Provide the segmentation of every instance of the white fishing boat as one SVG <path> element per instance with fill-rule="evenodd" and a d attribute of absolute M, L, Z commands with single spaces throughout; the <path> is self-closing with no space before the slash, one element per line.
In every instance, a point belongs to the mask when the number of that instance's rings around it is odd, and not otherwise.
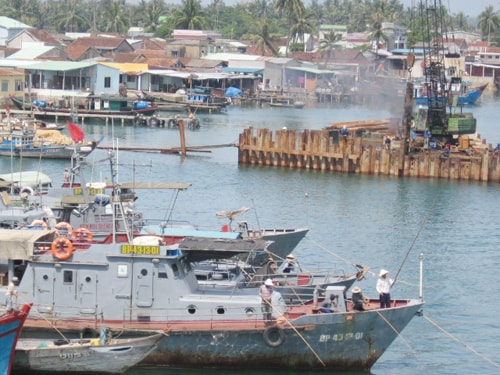
<path fill-rule="evenodd" d="M 34 372 L 39 373 L 90 374 L 94 373 L 105 374 L 121 374 L 142 361 L 146 357 L 157 348 L 158 344 L 165 336 L 162 332 L 144 337 L 130 338 L 107 338 L 106 333 L 101 333 L 101 337 L 90 339 L 85 338 L 69 340 L 65 339 L 54 340 L 50 339 L 28 339 L 22 338 L 18 340 L 15 352 L 14 368 L 17 373 L 29 373 Z"/>

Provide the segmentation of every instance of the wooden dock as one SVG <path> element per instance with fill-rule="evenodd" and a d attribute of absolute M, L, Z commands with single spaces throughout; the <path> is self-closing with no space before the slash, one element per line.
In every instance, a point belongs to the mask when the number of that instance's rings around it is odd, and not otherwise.
<path fill-rule="evenodd" d="M 365 129 L 369 124 L 346 123 L 318 130 L 305 130 L 300 132 L 284 129 L 273 132 L 268 129 L 247 128 L 239 137 L 239 146 L 238 163 L 244 164 L 293 169 L 308 169 L 326 172 L 366 174 L 404 177 L 437 178 L 456 180 L 491 182 L 500 182 L 500 150 L 495 149 L 479 138 L 471 139 L 464 143 L 466 147 L 452 147 L 449 153 L 429 148 L 410 152 L 405 155 L 403 142 L 393 139 L 389 147 L 384 143 L 391 125 L 391 120 L 372 121 L 369 127 L 372 131 L 360 131 L 361 127 Z M 349 135 L 345 137 L 340 134 L 341 126 L 349 124 Z"/>

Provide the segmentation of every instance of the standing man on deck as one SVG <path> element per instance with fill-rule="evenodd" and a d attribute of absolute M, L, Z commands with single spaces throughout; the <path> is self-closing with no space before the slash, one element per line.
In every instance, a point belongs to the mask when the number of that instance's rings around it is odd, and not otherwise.
<path fill-rule="evenodd" d="M 12 313 L 14 309 L 14 305 L 13 298 L 15 296 L 17 300 L 17 293 L 16 286 L 19 280 L 18 278 L 14 276 L 11 280 L 8 286 L 6 294 L 6 298 L 5 302 L 7 313 Z"/>
<path fill-rule="evenodd" d="M 261 308 L 263 315 L 264 320 L 266 325 L 270 324 L 272 320 L 272 304 L 273 286 L 273 282 L 269 277 L 259 289 L 259 294 L 261 298 Z"/>
<path fill-rule="evenodd" d="M 376 289 L 379 294 L 380 302 L 380 308 L 391 308 L 390 299 L 391 301 L 390 294 L 390 290 L 392 285 L 394 281 L 386 276 L 390 272 L 384 269 L 383 269 L 381 269 L 379 275 L 380 276 L 377 282 Z"/>

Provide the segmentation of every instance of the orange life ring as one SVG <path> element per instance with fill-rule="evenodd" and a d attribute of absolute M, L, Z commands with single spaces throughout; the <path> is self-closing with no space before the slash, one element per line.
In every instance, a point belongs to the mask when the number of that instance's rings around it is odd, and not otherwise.
<path fill-rule="evenodd" d="M 93 241 L 93 236 L 91 232 L 86 228 L 77 228 L 73 233 L 72 237 L 75 242 L 80 243 L 89 243 Z"/>
<path fill-rule="evenodd" d="M 65 260 L 71 257 L 73 252 L 73 245 L 70 240 L 64 237 L 59 237 L 54 240 L 51 247 L 52 251 L 52 255 L 56 258 L 60 260 Z"/>
<path fill-rule="evenodd" d="M 73 228 L 72 227 L 69 223 L 65 222 L 59 222 L 55 227 L 58 236 L 60 235 L 59 232 L 60 234 L 59 230 L 63 229 L 67 232 L 66 233 L 62 232 L 68 237 L 71 237 L 73 232 Z"/>
<path fill-rule="evenodd" d="M 37 227 L 41 227 L 45 230 L 48 230 L 48 226 L 47 224 L 44 220 L 38 219 L 40 220 L 33 220 L 30 225 L 31 226 Z"/>

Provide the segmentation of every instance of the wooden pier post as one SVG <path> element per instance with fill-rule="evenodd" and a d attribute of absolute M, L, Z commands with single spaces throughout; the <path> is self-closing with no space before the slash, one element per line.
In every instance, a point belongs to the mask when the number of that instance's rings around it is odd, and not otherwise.
<path fill-rule="evenodd" d="M 184 123 L 183 119 L 179 119 L 178 124 L 180 136 L 181 150 L 181 155 L 184 156 L 186 155 L 185 133 L 185 131 Z"/>

